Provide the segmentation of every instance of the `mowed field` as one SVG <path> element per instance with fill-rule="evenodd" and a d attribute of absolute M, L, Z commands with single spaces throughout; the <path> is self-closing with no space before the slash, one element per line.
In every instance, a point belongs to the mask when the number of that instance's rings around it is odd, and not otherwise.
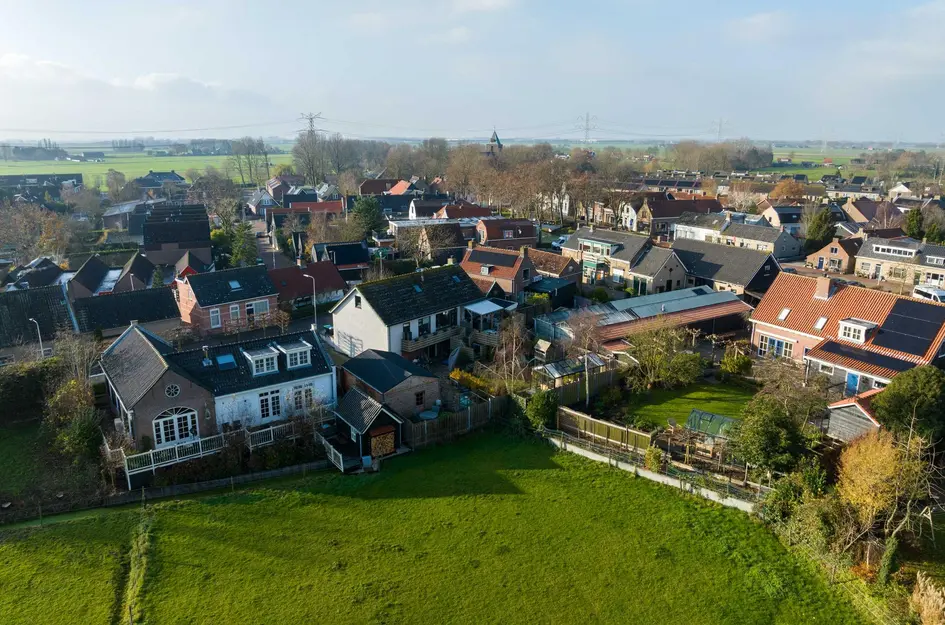
<path fill-rule="evenodd" d="M 94 515 L 42 528 L 11 529 L 0 533 L 0 620 L 6 625 L 25 623 L 117 623 L 128 574 L 126 564 L 131 534 L 143 515 L 154 516 L 143 581 L 136 603 L 142 613 L 137 621 L 156 625 L 178 623 L 590 623 L 783 624 L 860 622 L 847 604 L 831 592 L 820 574 L 788 553 L 763 526 L 742 513 L 688 497 L 674 490 L 554 449 L 542 443 L 482 434 L 445 446 L 388 461 L 379 474 L 356 476 L 322 473 L 247 490 Z"/>
<path fill-rule="evenodd" d="M 195 168 L 201 170 L 210 165 L 222 170 L 228 158 L 224 156 L 177 156 L 161 157 L 138 154 L 134 155 L 114 155 L 107 153 L 103 162 L 39 161 L 0 161 L 0 175 L 16 175 L 54 173 L 68 174 L 81 173 L 86 184 L 94 184 L 96 175 L 100 177 L 103 186 L 106 172 L 110 169 L 114 169 L 125 174 L 128 180 L 145 175 L 150 171 L 168 171 L 173 170 L 184 176 L 187 169 Z M 273 165 L 292 162 L 291 154 L 276 154 L 270 156 L 270 161 Z"/>

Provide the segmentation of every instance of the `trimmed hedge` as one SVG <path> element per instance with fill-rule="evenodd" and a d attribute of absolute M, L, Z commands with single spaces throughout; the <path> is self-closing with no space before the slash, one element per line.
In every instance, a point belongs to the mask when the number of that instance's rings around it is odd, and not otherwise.
<path fill-rule="evenodd" d="M 46 396 L 50 386 L 58 375 L 60 364 L 58 358 L 49 358 L 44 360 L 12 364 L 0 368 L 0 404 L 5 408 L 0 414 L 0 425 L 32 420 L 42 420 L 44 411 Z"/>

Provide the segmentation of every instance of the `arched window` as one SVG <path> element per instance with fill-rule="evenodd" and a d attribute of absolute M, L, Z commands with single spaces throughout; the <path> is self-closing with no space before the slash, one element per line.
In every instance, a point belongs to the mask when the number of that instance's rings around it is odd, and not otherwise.
<path fill-rule="evenodd" d="M 197 417 L 197 411 L 184 407 L 176 407 L 163 412 L 154 419 L 153 424 L 155 447 L 180 443 L 195 439 L 199 437 Z"/>

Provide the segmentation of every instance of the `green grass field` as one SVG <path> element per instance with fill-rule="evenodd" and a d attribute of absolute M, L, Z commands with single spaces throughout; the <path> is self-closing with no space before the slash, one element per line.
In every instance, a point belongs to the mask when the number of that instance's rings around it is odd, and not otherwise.
<path fill-rule="evenodd" d="M 666 426 L 670 418 L 674 419 L 678 425 L 684 425 L 692 409 L 695 408 L 733 418 L 740 418 L 743 408 L 756 392 L 749 388 L 727 384 L 712 384 L 703 382 L 681 390 L 677 389 L 670 390 L 660 389 L 654 390 L 639 404 L 633 406 L 633 412 L 645 414 L 653 419 L 657 425 Z"/>
<path fill-rule="evenodd" d="M 20 424 L 0 427 L 0 492 L 16 495 L 32 483 L 41 469 L 41 461 L 42 451 L 39 436 L 39 430 L 40 426 L 38 422 Z"/>
<path fill-rule="evenodd" d="M 228 157 L 222 156 L 179 156 L 159 157 L 140 154 L 134 155 L 112 155 L 107 153 L 104 162 L 38 161 L 0 161 L 0 175 L 52 173 L 81 173 L 86 184 L 94 184 L 96 175 L 101 177 L 103 185 L 105 175 L 110 168 L 125 173 L 127 180 L 145 175 L 151 170 L 158 171 L 174 170 L 184 176 L 187 169 L 196 168 L 201 170 L 211 165 L 219 169 L 223 167 Z M 292 162 L 291 154 L 275 154 L 269 158 L 274 165 Z"/>
<path fill-rule="evenodd" d="M 849 606 L 830 591 L 821 575 L 786 552 L 773 535 L 745 514 L 687 497 L 682 493 L 535 443 L 486 434 L 386 462 L 380 474 L 356 476 L 323 473 L 243 491 L 156 505 L 150 509 L 155 519 L 141 599 L 143 621 L 153 625 L 176 623 L 633 623 L 739 624 L 859 623 Z M 0 604 L 3 623 L 107 623 L 113 618 L 124 577 L 120 565 L 140 510 L 118 511 L 35 530 L 19 529 L 0 534 Z"/>

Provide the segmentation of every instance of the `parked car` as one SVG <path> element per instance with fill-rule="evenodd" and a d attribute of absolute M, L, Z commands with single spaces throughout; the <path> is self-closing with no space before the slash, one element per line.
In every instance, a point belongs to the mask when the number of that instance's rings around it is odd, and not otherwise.
<path fill-rule="evenodd" d="M 564 243 L 568 241 L 570 237 L 569 235 L 563 235 L 551 243 L 551 247 L 556 250 L 560 250 Z"/>
<path fill-rule="evenodd" d="M 945 301 L 945 290 L 929 285 L 921 285 L 915 287 L 912 293 L 912 297 L 941 303 Z"/>

